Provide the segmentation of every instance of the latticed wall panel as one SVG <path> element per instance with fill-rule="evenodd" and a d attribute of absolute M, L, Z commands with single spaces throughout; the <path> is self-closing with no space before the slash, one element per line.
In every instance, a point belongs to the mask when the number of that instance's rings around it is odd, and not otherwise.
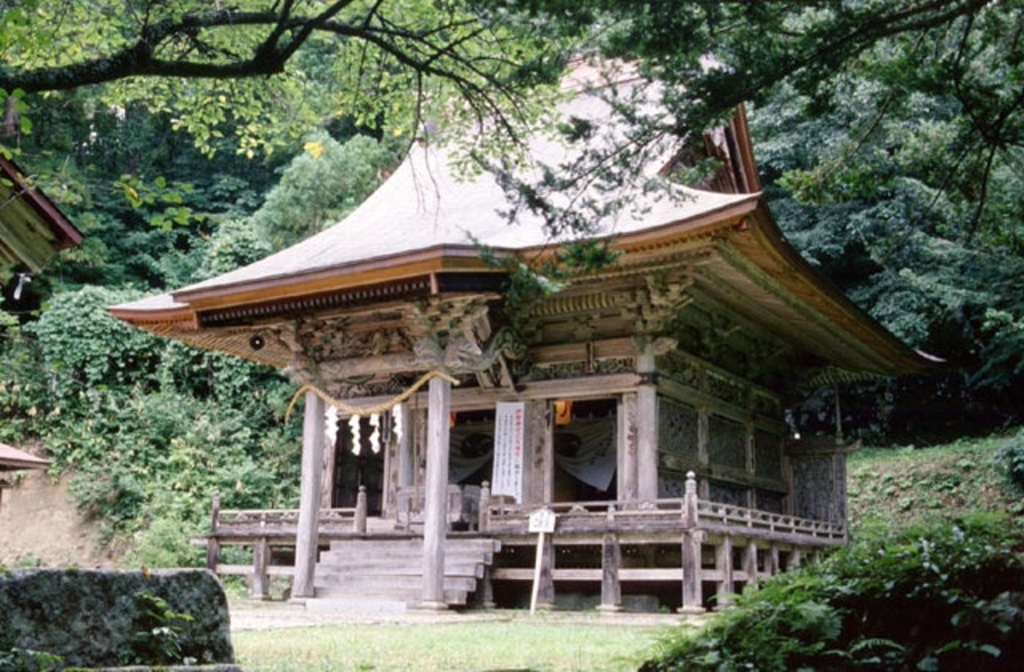
<path fill-rule="evenodd" d="M 781 481 L 783 477 L 783 437 L 760 429 L 755 431 L 755 472 L 758 477 Z"/>
<path fill-rule="evenodd" d="M 716 415 L 711 415 L 709 419 L 709 446 L 708 450 L 711 463 L 737 470 L 747 470 L 747 431 L 745 426 L 739 422 Z"/>
<path fill-rule="evenodd" d="M 659 399 L 659 497 L 674 498 L 682 497 L 684 493 L 685 475 L 688 470 L 696 469 L 699 465 L 698 428 L 698 413 L 696 409 L 686 404 L 664 397 Z"/>
<path fill-rule="evenodd" d="M 846 521 L 846 511 L 845 455 L 835 455 L 804 457 L 792 460 L 794 500 L 794 515 L 812 519 L 834 521 Z"/>
<path fill-rule="evenodd" d="M 709 484 L 709 497 L 710 501 L 743 507 L 749 507 L 748 494 L 748 489 L 744 487 L 729 484 L 721 481 L 711 480 Z"/>

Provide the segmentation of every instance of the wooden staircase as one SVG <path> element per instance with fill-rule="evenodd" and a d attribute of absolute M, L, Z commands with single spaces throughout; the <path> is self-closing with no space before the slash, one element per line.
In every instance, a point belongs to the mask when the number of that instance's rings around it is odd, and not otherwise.
<path fill-rule="evenodd" d="M 330 550 L 322 552 L 315 569 L 314 585 L 318 601 L 344 602 L 349 607 L 360 602 L 368 603 L 402 605 L 406 608 L 414 607 L 422 600 L 423 584 L 423 538 L 400 538 L 396 539 L 356 539 L 331 541 Z M 448 537 L 445 544 L 444 600 L 451 607 L 465 606 L 470 595 L 476 591 L 478 582 L 484 575 L 485 568 L 493 562 L 494 554 L 500 550 L 500 542 L 489 538 L 468 538 Z"/>

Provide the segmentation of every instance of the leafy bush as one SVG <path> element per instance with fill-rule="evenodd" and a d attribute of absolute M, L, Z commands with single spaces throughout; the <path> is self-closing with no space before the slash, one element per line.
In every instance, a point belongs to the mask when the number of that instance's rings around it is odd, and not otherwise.
<path fill-rule="evenodd" d="M 1024 430 L 1021 430 L 1006 442 L 999 450 L 994 457 L 997 466 L 1004 470 L 1009 480 L 1019 491 L 1024 492 Z"/>
<path fill-rule="evenodd" d="M 682 629 L 663 641 L 661 654 L 640 668 L 646 672 L 681 670 L 898 669 L 1010 669 L 1024 657 L 1024 604 L 1018 592 L 1024 577 L 1024 566 L 999 518 L 934 523 L 895 534 L 880 528 L 819 564 L 780 576 L 738 597 L 734 606 L 701 629 Z"/>
<path fill-rule="evenodd" d="M 167 343 L 141 330 L 130 328 L 119 322 L 106 311 L 108 306 L 139 298 L 139 293 L 95 287 L 86 287 L 78 291 L 58 295 L 31 329 L 38 337 L 42 356 L 55 393 L 59 396 L 68 396 L 84 390 L 92 391 L 106 387 L 128 387 L 141 383 L 148 383 Z"/>
<path fill-rule="evenodd" d="M 159 665 L 173 665 L 177 664 L 192 665 L 198 662 L 193 658 L 185 656 L 183 650 L 183 632 L 195 619 L 189 614 L 175 612 L 163 598 L 146 592 L 141 592 L 136 595 L 136 607 L 138 611 L 134 624 L 137 629 L 133 636 L 129 649 L 122 654 L 122 664 Z"/>

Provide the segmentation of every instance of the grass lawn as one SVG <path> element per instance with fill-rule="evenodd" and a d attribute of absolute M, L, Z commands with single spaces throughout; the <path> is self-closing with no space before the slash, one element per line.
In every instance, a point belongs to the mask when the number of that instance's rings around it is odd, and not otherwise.
<path fill-rule="evenodd" d="M 654 642 L 666 626 L 615 624 L 614 619 L 587 623 L 554 614 L 546 617 L 460 623 L 366 625 L 362 624 L 238 632 L 232 635 L 237 661 L 246 671 L 369 670 L 483 670 L 606 671 L 635 670 L 642 661 L 650 656 Z"/>

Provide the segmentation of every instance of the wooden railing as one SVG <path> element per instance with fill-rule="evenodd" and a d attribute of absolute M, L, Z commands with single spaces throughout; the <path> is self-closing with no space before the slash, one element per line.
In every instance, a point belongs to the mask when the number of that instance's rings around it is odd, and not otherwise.
<path fill-rule="evenodd" d="M 211 532 L 194 541 L 205 545 L 207 550 L 207 568 L 220 575 L 231 574 L 252 575 L 250 594 L 257 599 L 268 595 L 270 576 L 275 575 L 287 575 L 294 572 L 293 565 L 273 565 L 273 547 L 295 547 L 298 529 L 299 509 L 264 509 L 250 510 L 220 509 L 219 496 L 213 498 Z M 319 510 L 318 544 L 327 544 L 333 539 L 367 532 L 367 501 L 364 487 L 360 487 L 356 507 L 323 509 Z M 252 547 L 253 561 L 251 565 L 234 565 L 221 563 L 221 550 L 223 546 Z"/>
<path fill-rule="evenodd" d="M 692 471 L 687 478 L 687 496 L 645 502 L 601 501 L 546 504 L 557 516 L 557 533 L 677 532 L 686 530 L 815 545 L 830 545 L 846 541 L 846 527 L 844 523 L 816 520 L 698 499 L 696 495 L 696 480 Z M 529 513 L 540 507 L 513 504 L 491 498 L 485 483 L 482 493 L 481 514 L 480 530 L 508 534 L 527 532 Z"/>
<path fill-rule="evenodd" d="M 684 497 L 645 502 L 593 501 L 548 504 L 557 517 L 553 544 L 608 543 L 608 536 L 617 538 L 614 543 L 677 543 L 681 539 L 690 556 L 683 564 L 684 575 L 701 577 L 691 582 L 684 600 L 690 607 L 699 602 L 700 580 L 715 582 L 724 596 L 736 581 L 751 581 L 774 573 L 779 567 L 778 553 L 785 551 L 788 565 L 799 563 L 801 556 L 846 541 L 845 524 L 780 514 L 698 499 L 696 477 L 689 473 Z M 295 547 L 298 529 L 299 510 L 221 510 L 215 499 L 211 532 L 196 542 L 207 544 L 207 566 L 219 574 L 251 574 L 251 595 L 266 597 L 271 575 L 293 573 L 293 566 L 273 563 L 273 548 Z M 469 496 L 479 497 L 479 507 L 467 506 L 465 493 L 454 487 L 448 490 L 449 523 L 467 523 L 480 534 L 500 538 L 512 545 L 530 543 L 528 516 L 539 507 L 516 504 L 503 497 L 492 497 L 487 483 Z M 366 494 L 361 487 L 356 507 L 320 510 L 317 545 L 324 546 L 335 540 L 366 535 L 367 528 Z M 252 565 L 221 564 L 221 547 L 227 545 L 252 547 Z M 410 510 L 415 504 L 415 494 L 406 498 L 394 529 L 380 534 L 415 534 Z M 622 569 L 622 576 L 630 580 L 664 580 L 680 570 L 652 569 Z M 554 569 L 560 580 L 600 579 L 600 570 Z M 732 547 L 743 548 L 749 556 L 742 569 L 730 570 Z M 498 569 L 495 578 L 524 579 L 532 577 L 532 570 Z M 759 547 L 770 554 L 769 570 L 757 571 Z M 701 567 L 701 552 L 714 552 L 716 569 Z M 475 526 L 468 518 L 478 515 Z"/>

